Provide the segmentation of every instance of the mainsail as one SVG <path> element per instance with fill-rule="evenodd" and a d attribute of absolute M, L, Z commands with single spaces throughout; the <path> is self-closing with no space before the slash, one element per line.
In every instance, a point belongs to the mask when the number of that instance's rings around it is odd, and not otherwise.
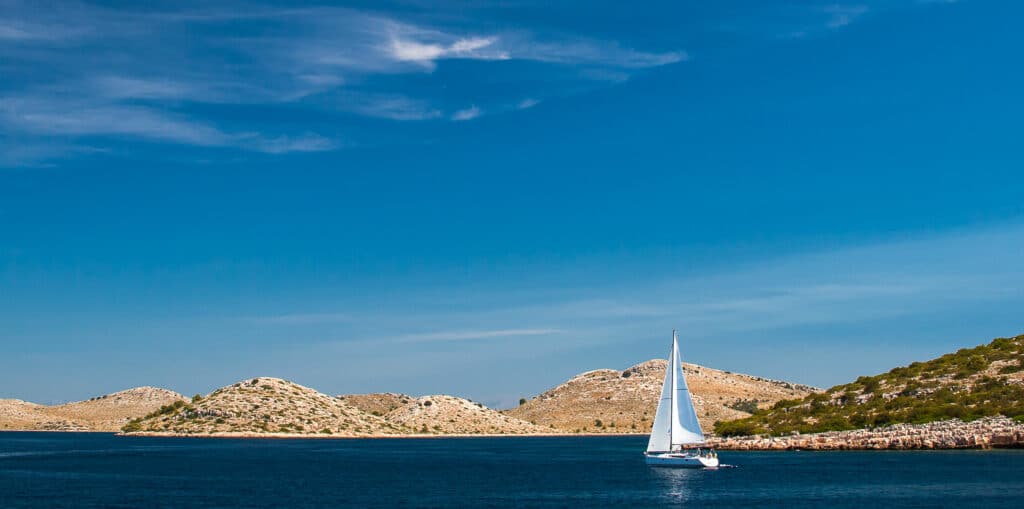
<path fill-rule="evenodd" d="M 648 452 L 666 452 L 680 449 L 684 445 L 695 445 L 704 443 L 703 434 L 699 424 L 686 381 L 681 369 L 676 333 L 673 330 L 673 339 L 664 383 L 647 449 Z"/>

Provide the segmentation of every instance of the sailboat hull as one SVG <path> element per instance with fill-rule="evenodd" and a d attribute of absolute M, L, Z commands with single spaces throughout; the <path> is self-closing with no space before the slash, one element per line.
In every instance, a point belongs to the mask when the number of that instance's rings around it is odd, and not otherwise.
<path fill-rule="evenodd" d="M 720 465 L 717 457 L 709 457 L 688 453 L 671 452 L 673 453 L 649 453 L 645 454 L 645 460 L 647 465 L 652 466 L 682 468 L 716 468 Z"/>

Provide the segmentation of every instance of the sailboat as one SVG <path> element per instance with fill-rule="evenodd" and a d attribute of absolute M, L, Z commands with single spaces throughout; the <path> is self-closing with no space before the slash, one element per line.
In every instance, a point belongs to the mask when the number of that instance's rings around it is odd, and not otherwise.
<path fill-rule="evenodd" d="M 645 456 L 646 464 L 653 466 L 692 468 L 716 468 L 720 463 L 714 450 L 703 447 L 705 441 L 681 367 L 676 331 L 673 329 L 671 349 L 662 390 Z"/>

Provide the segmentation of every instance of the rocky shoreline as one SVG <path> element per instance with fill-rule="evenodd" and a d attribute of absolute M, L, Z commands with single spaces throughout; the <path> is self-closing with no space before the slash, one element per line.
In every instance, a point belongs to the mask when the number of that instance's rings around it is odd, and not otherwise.
<path fill-rule="evenodd" d="M 965 423 L 957 419 L 921 424 L 899 424 L 881 428 L 770 437 L 757 435 L 751 436 L 709 439 L 709 445 L 724 450 L 884 450 L 1020 448 L 1024 447 L 1024 424 L 1005 417 L 989 417 Z"/>
<path fill-rule="evenodd" d="M 138 432 L 117 432 L 116 436 L 133 437 L 163 437 L 186 438 L 233 438 L 256 439 L 431 439 L 454 438 L 494 438 L 507 437 L 511 438 L 536 437 L 573 437 L 646 436 L 646 434 L 634 433 L 567 433 L 563 432 L 514 434 L 510 433 L 446 433 L 424 434 L 409 433 L 403 434 L 331 434 L 309 433 L 305 434 L 295 433 L 265 433 L 241 432 L 191 433 L 152 431 L 142 431 Z"/>
<path fill-rule="evenodd" d="M 955 420 L 940 421 L 924 424 L 898 424 L 882 428 L 772 437 L 759 435 L 727 438 L 709 437 L 708 446 L 723 450 L 752 451 L 816 450 L 825 451 L 848 450 L 896 450 L 1024 448 L 1024 424 L 1005 417 L 989 417 L 970 422 Z M 350 433 L 323 434 L 319 433 L 199 432 L 139 431 L 128 433 L 116 433 L 121 436 L 204 438 L 285 439 L 337 439 L 342 438 L 373 439 L 377 438 L 422 439 L 460 437 L 562 437 L 585 436 L 645 436 L 646 433 L 569 433 L 562 432 L 513 434 L 505 433 L 425 433 L 368 434 Z"/>

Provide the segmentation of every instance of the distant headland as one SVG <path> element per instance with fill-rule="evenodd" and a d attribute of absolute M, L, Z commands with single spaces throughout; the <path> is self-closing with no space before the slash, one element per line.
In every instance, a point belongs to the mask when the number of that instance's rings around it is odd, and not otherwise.
<path fill-rule="evenodd" d="M 509 410 L 495 410 L 470 400 L 448 395 L 414 396 L 392 393 L 355 394 L 331 396 L 286 380 L 267 377 L 250 378 L 189 399 L 166 389 L 143 387 L 58 406 L 44 406 L 17 400 L 0 400 L 0 430 L 83 431 L 116 431 L 126 435 L 254 437 L 398 437 L 597 434 L 648 434 L 665 369 L 665 360 L 653 360 L 622 370 L 602 369 L 585 372 Z M 683 364 L 703 429 L 716 431 L 709 443 L 723 449 L 886 449 L 1024 447 L 1024 336 L 1016 336 L 903 367 L 826 390 L 691 364 Z"/>

